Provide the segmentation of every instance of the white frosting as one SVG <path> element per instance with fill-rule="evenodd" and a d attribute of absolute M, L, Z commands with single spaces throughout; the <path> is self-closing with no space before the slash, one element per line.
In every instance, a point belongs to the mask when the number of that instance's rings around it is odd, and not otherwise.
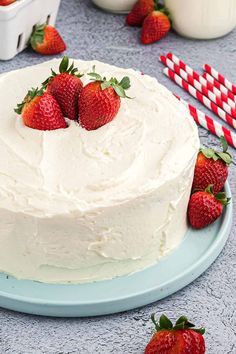
<path fill-rule="evenodd" d="M 43 132 L 31 129 L 23 125 L 21 118 L 14 113 L 13 109 L 23 98 L 28 88 L 35 87 L 45 80 L 52 68 L 57 71 L 59 60 L 53 60 L 39 65 L 11 72 L 0 77 L 0 152 L 0 270 L 20 278 L 40 280 L 46 282 L 83 282 L 106 279 L 139 270 L 157 261 L 180 243 L 186 232 L 186 212 L 196 157 L 199 146 L 197 129 L 188 112 L 171 93 L 153 78 L 130 69 L 126 70 L 95 61 L 74 61 L 82 73 L 89 72 L 95 63 L 98 72 L 107 77 L 115 76 L 119 79 L 128 75 L 132 83 L 128 94 L 134 99 L 122 99 L 120 111 L 112 122 L 95 131 L 87 131 L 71 120 L 67 129 Z M 87 83 L 88 78 L 84 76 L 82 80 Z"/>

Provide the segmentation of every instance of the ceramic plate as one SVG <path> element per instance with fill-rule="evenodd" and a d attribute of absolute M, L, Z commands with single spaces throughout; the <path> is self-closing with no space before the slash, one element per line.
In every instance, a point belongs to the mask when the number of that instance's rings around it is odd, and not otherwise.
<path fill-rule="evenodd" d="M 220 219 L 210 227 L 199 231 L 189 229 L 184 240 L 178 248 L 171 254 L 158 263 L 144 270 L 131 275 L 120 277 L 112 280 L 86 284 L 76 285 L 55 285 L 47 284 L 31 281 L 17 280 L 0 273 L 0 307 L 31 314 L 50 316 L 74 317 L 95 316 L 115 313 L 136 308 L 159 300 L 181 289 L 190 283 L 202 274 L 215 260 L 223 248 L 226 242 L 230 232 L 232 220 L 232 202 L 225 210 Z M 226 184 L 225 189 L 228 196 L 231 195 L 229 185 Z"/>

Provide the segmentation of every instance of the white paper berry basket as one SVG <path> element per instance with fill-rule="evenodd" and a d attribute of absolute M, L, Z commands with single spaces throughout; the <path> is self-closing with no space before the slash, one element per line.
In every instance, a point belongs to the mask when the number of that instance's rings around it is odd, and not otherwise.
<path fill-rule="evenodd" d="M 0 6 L 0 60 L 7 60 L 11 59 L 20 52 L 26 48 L 31 34 L 35 26 L 46 22 L 49 24 L 54 25 L 55 23 L 60 3 L 60 0 L 17 0 L 16 2 L 8 6 Z"/>

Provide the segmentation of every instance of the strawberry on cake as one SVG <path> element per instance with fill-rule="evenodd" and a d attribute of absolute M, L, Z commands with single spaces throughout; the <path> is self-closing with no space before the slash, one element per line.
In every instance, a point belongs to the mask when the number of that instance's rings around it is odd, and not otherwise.
<path fill-rule="evenodd" d="M 85 61 L 75 60 L 73 64 L 65 57 L 61 63 L 57 59 L 2 75 L 0 79 L 1 96 L 0 113 L 0 148 L 2 153 L 0 163 L 0 271 L 21 279 L 30 279 L 52 283 L 81 283 L 108 279 L 138 271 L 157 262 L 180 244 L 187 230 L 187 210 L 196 159 L 199 149 L 199 141 L 197 129 L 188 112 L 170 92 L 153 78 L 131 69 L 123 69 L 96 61 Z"/>

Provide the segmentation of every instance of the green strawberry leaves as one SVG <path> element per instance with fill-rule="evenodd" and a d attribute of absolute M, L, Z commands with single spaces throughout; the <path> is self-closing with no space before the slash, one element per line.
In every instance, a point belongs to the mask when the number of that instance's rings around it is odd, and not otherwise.
<path fill-rule="evenodd" d="M 205 157 L 210 159 L 211 158 L 215 160 L 215 162 L 218 158 L 214 150 L 210 148 L 205 148 L 207 149 L 201 149 L 200 151 L 203 153 Z"/>
<path fill-rule="evenodd" d="M 223 147 L 223 152 L 226 153 L 228 149 L 228 144 L 224 136 L 221 136 L 220 138 L 222 149 Z"/>
<path fill-rule="evenodd" d="M 188 325 L 188 327 L 194 327 L 194 324 L 190 323 L 187 318 L 186 316 L 182 316 L 176 321 L 175 328 L 179 326 L 180 328 L 184 327 L 184 324 L 187 323 Z"/>
<path fill-rule="evenodd" d="M 119 83 L 117 80 L 118 79 L 113 79 L 113 78 L 109 81 L 111 81 L 111 85 L 114 89 L 118 96 L 122 97 L 123 98 L 131 98 L 127 96 L 125 91 L 130 88 L 130 79 L 128 77 L 124 77 Z"/>
<path fill-rule="evenodd" d="M 92 69 L 92 72 L 88 73 L 88 77 L 89 75 L 91 78 L 91 80 L 95 80 L 96 81 L 101 82 L 101 89 L 104 90 L 110 87 L 111 86 L 119 97 L 124 98 L 131 98 L 127 96 L 125 91 L 129 89 L 131 85 L 130 86 L 130 81 L 129 77 L 123 77 L 121 81 L 119 82 L 116 78 L 112 78 L 109 80 L 108 80 L 104 77 L 103 79 L 102 76 L 100 74 L 96 73 L 95 66 L 95 64 Z"/>
<path fill-rule="evenodd" d="M 168 318 L 167 316 L 163 314 L 163 316 L 162 314 L 159 320 L 160 326 L 160 327 L 164 329 L 171 329 L 173 328 L 173 324 L 172 323 Z"/>
<path fill-rule="evenodd" d="M 232 156 L 228 153 L 224 153 L 218 152 L 217 155 L 220 159 L 224 161 L 226 165 L 230 165 L 232 161 Z"/>
<path fill-rule="evenodd" d="M 231 199 L 226 196 L 225 192 L 218 192 L 215 196 L 213 190 L 213 186 L 211 183 L 205 190 L 205 192 L 210 193 L 208 194 L 214 195 L 217 200 L 224 206 L 226 206 L 230 203 Z"/>
<path fill-rule="evenodd" d="M 118 85 L 114 85 L 113 87 L 117 95 L 123 98 L 127 98 L 126 97 L 128 98 L 128 96 L 126 96 L 125 91 L 122 87 Z"/>
<path fill-rule="evenodd" d="M 191 329 L 203 335 L 205 332 L 205 328 L 198 328 L 200 329 L 195 328 L 195 325 L 189 322 L 186 316 L 181 316 L 176 322 L 174 326 L 167 316 L 163 314 L 160 318 L 159 320 L 159 324 L 155 319 L 155 314 L 151 314 L 151 319 L 154 324 L 155 328 L 157 332 L 164 330 L 176 330 Z"/>
<path fill-rule="evenodd" d="M 23 109 L 25 104 L 24 100 L 22 103 L 18 104 L 17 103 L 17 107 L 13 110 L 18 114 L 21 115 Z"/>
<path fill-rule="evenodd" d="M 46 79 L 42 84 L 45 89 L 49 83 L 51 80 L 51 79 L 60 74 L 65 73 L 69 74 L 76 77 L 80 78 L 84 75 L 79 73 L 78 68 L 75 68 L 74 65 L 74 61 L 69 67 L 69 58 L 68 56 L 64 56 L 59 66 L 59 73 L 56 73 L 52 68 L 51 71 L 51 76 Z"/>
<path fill-rule="evenodd" d="M 36 89 L 32 88 L 32 89 L 28 91 L 27 97 L 30 97 L 31 100 L 37 96 L 42 96 L 44 92 L 44 88 L 42 86 L 39 90 L 38 86 Z"/>
<path fill-rule="evenodd" d="M 40 88 L 35 88 L 37 89 L 32 88 L 32 89 L 28 91 L 27 95 L 23 101 L 24 102 L 19 103 L 15 109 L 14 110 L 16 113 L 20 115 L 21 114 L 24 107 L 26 103 L 30 102 L 32 100 L 36 97 L 38 96 L 42 96 L 44 93 L 44 87 Z"/>
<path fill-rule="evenodd" d="M 153 314 L 155 313 L 151 314 L 151 319 L 155 327 L 155 329 L 157 332 L 161 330 L 160 326 L 158 324 L 155 319 L 155 314 Z"/>
<path fill-rule="evenodd" d="M 118 95 L 119 96 L 123 98 L 129 98 L 131 97 L 127 96 L 125 91 L 129 89 L 131 85 L 130 86 L 130 81 L 129 77 L 123 77 L 123 79 L 119 82 L 115 79 L 111 79 L 112 83 L 112 85 L 115 91 Z"/>
<path fill-rule="evenodd" d="M 169 19 L 172 24 L 172 20 L 170 12 L 167 7 L 163 4 L 159 3 L 159 0 L 154 0 L 154 9 L 155 11 L 159 11 L 165 14 Z"/>
<path fill-rule="evenodd" d="M 66 72 L 68 68 L 69 64 L 69 60 L 68 56 L 64 56 L 59 66 L 59 72 L 62 73 Z"/>
<path fill-rule="evenodd" d="M 44 30 L 47 24 L 43 24 L 41 25 L 37 25 L 34 30 L 32 34 L 30 39 L 30 43 L 33 49 L 36 49 L 38 43 L 43 43 L 44 39 Z"/>
<path fill-rule="evenodd" d="M 69 67 L 69 58 L 68 56 L 64 56 L 60 64 L 59 68 L 59 72 L 60 74 L 65 73 L 75 76 L 80 78 L 81 76 L 82 78 L 83 74 L 80 74 L 77 67 L 76 69 L 74 66 L 74 62 L 73 61 Z M 52 70 L 51 69 L 53 76 L 54 76 L 58 75 Z"/>
<path fill-rule="evenodd" d="M 209 159 L 213 159 L 215 161 L 221 159 L 227 166 L 231 164 L 232 160 L 232 156 L 227 152 L 228 148 L 228 145 L 224 136 L 221 136 L 220 141 L 221 139 L 222 152 L 218 151 L 214 151 L 216 150 L 210 148 L 200 149 L 200 152 L 203 153 L 204 156 Z"/>
<path fill-rule="evenodd" d="M 120 81 L 119 85 L 125 90 L 129 89 L 131 85 L 130 86 L 130 81 L 129 77 L 125 77 Z"/>
<path fill-rule="evenodd" d="M 96 70 L 95 65 L 93 65 L 92 70 L 92 72 L 88 73 L 88 76 L 92 77 L 91 78 L 91 80 L 99 81 L 104 82 L 106 82 L 106 78 L 102 78 L 101 75 L 100 76 L 97 72 L 96 74 Z"/>
<path fill-rule="evenodd" d="M 224 192 L 220 192 L 216 194 L 215 197 L 222 205 L 227 206 L 229 203 L 230 205 L 231 198 L 227 198 L 226 194 Z"/>
<path fill-rule="evenodd" d="M 104 90 L 110 87 L 111 85 L 109 81 L 103 81 L 105 82 L 101 82 L 101 89 Z"/>

